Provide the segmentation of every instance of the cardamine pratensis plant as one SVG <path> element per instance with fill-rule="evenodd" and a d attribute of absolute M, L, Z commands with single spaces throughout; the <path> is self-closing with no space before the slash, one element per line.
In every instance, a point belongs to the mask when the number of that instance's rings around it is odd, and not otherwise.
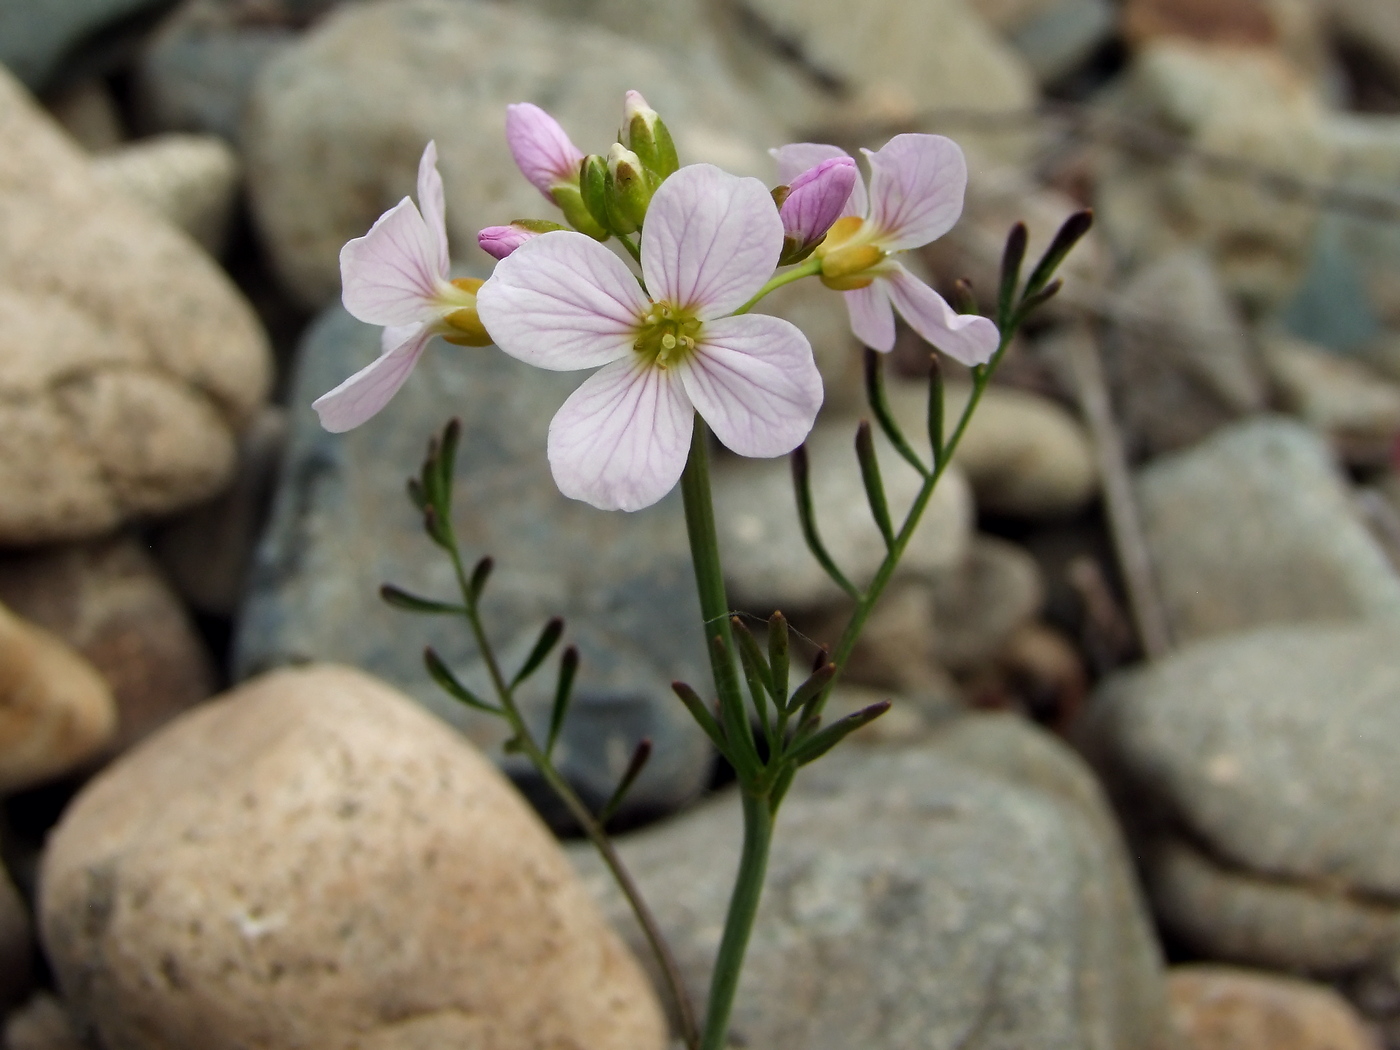
<path fill-rule="evenodd" d="M 512 732 L 506 747 L 531 761 L 599 851 L 634 910 L 655 953 L 689 1050 L 721 1050 L 763 886 L 775 817 L 797 771 L 889 708 L 887 700 L 828 724 L 822 710 L 874 605 L 886 587 L 1007 346 L 1026 316 L 1060 288 L 1054 272 L 1091 223 L 1088 211 L 1070 216 L 1028 278 L 1021 281 L 1027 229 L 1016 224 L 1006 242 L 995 320 L 954 309 L 898 260 L 950 230 L 961 213 L 967 177 L 964 155 L 950 138 L 902 133 L 866 156 L 870 180 L 863 184 L 855 161 L 835 146 L 801 143 L 773 150 L 782 183 L 775 190 L 707 164 L 683 166 L 661 117 L 635 91 L 626 93 L 622 133 L 606 154 L 583 155 L 553 119 L 531 103 L 507 107 L 507 142 L 521 171 L 568 224 L 526 218 L 480 231 L 478 244 L 498 261 L 489 280 L 449 279 L 444 193 L 431 141 L 419 164 L 417 205 L 407 197 L 341 251 L 344 306 L 361 321 L 384 326 L 381 357 L 314 402 L 324 427 L 339 432 L 363 424 L 393 397 L 434 335 L 467 347 L 495 345 L 514 358 L 550 370 L 596 369 L 563 404 L 549 426 L 546 454 L 560 492 L 605 510 L 637 510 L 659 501 L 679 480 L 713 677 L 714 703 L 681 681 L 673 690 L 736 773 L 744 817 L 743 847 L 703 1020 L 696 1019 L 663 936 L 604 830 L 651 752 L 643 740 L 610 801 L 593 813 L 556 769 L 551 756 L 567 713 L 579 659 L 573 646 L 560 656 L 549 728 L 541 740 L 526 724 L 515 691 L 548 660 L 565 631 L 562 619 L 549 620 L 521 667 L 503 668 L 483 621 L 482 600 L 493 560 L 483 556 L 469 572 L 451 521 L 453 462 L 460 429 L 454 420 L 435 438 L 409 494 L 432 541 L 452 560 L 461 595 L 451 602 L 422 597 L 385 585 L 384 599 L 409 611 L 462 617 L 491 679 L 489 699 L 468 688 L 431 648 L 424 654 L 429 673 L 456 700 L 504 719 Z M 785 319 L 749 313 L 771 290 L 809 276 L 844 295 L 853 332 L 865 345 L 866 394 L 874 421 L 923 483 L 898 524 L 887 503 L 869 421 L 858 426 L 854 444 L 872 516 L 888 548 L 883 563 L 863 587 L 845 576 L 821 541 L 813 510 L 805 441 L 823 399 L 822 383 L 806 336 Z M 810 675 L 792 675 L 787 622 L 775 611 L 762 647 L 728 606 L 717 541 L 707 462 L 709 434 L 741 456 L 790 456 L 801 532 L 815 559 L 855 604 L 835 649 L 821 652 Z M 972 368 L 973 394 L 955 424 L 945 428 L 942 376 L 933 356 L 927 418 L 932 461 L 925 462 L 902 433 L 885 399 L 881 355 L 894 348 L 896 311 L 933 348 Z M 603 246 L 615 238 L 634 264 Z"/>

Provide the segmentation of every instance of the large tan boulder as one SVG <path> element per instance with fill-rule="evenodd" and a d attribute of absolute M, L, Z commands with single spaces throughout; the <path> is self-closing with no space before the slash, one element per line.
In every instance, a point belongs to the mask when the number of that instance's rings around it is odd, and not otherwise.
<path fill-rule="evenodd" d="M 62 989 L 83 1022 L 94 1027 L 108 1050 L 230 1050 L 252 1046 L 371 1050 L 466 1046 L 478 1050 L 658 1050 L 665 1045 L 664 1020 L 641 969 L 606 924 L 547 829 L 489 762 L 460 736 L 393 689 L 354 669 L 323 665 L 271 673 L 183 716 L 109 767 L 75 800 L 50 840 L 39 881 L 41 935 Z"/>
<path fill-rule="evenodd" d="M 250 307 L 213 261 L 182 233 L 103 184 L 82 152 L 7 74 L 0 75 L 0 316 L 0 546 L 92 537 L 133 518 L 165 513 L 212 495 L 229 477 L 235 461 L 235 434 L 266 396 L 272 363 L 267 343 Z"/>

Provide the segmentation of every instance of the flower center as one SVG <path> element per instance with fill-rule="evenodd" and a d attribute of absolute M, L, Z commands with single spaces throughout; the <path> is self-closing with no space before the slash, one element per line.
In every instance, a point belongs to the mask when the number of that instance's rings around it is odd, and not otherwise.
<path fill-rule="evenodd" d="M 868 271 L 884 259 L 887 253 L 872 242 L 876 232 L 865 220 L 855 216 L 845 216 L 833 224 L 826 237 L 814 253 L 821 262 L 821 280 L 829 287 L 839 290 L 852 290 L 867 286 L 874 280 Z"/>
<path fill-rule="evenodd" d="M 679 363 L 695 350 L 701 331 L 701 322 L 688 312 L 677 308 L 668 302 L 662 301 L 654 304 L 641 320 L 633 347 L 648 363 L 664 369 Z"/>
<path fill-rule="evenodd" d="M 458 278 L 448 282 L 443 282 L 436 298 L 441 315 L 435 331 L 448 342 L 466 346 L 488 346 L 493 341 L 480 321 L 476 306 L 476 293 L 485 281 L 472 278 Z"/>

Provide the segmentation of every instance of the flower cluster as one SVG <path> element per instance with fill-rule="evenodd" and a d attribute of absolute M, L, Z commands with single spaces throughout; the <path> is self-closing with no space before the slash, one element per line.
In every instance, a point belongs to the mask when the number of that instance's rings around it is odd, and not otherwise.
<path fill-rule="evenodd" d="M 895 310 L 931 344 L 966 364 L 984 364 L 998 347 L 998 329 L 985 318 L 959 314 L 897 259 L 951 229 L 961 211 L 967 171 L 959 147 L 940 135 L 898 135 L 878 152 L 865 151 L 871 171 L 868 193 L 853 159 L 833 146 L 804 143 L 773 150 L 782 184 L 776 190 L 705 164 L 681 167 L 666 125 L 637 92 L 626 93 L 622 133 L 606 154 L 585 155 L 547 113 L 528 102 L 507 107 L 507 143 L 519 168 L 568 224 L 528 218 L 481 230 L 477 243 L 498 262 L 489 280 L 449 279 L 443 190 L 432 142 L 420 161 L 417 206 L 407 197 L 341 251 L 344 306 L 358 319 L 384 326 L 382 356 L 314 403 L 327 430 L 356 427 L 382 408 L 404 382 L 432 335 L 470 347 L 494 343 L 505 353 L 543 369 L 598 369 L 565 402 L 550 425 L 547 454 L 560 491 L 601 508 L 633 510 L 653 504 L 674 486 L 685 467 L 696 413 L 723 443 L 742 456 L 784 455 L 805 440 L 822 402 L 822 386 L 806 336 L 787 321 L 747 311 L 773 287 L 807 275 L 844 294 L 855 335 L 877 351 L 893 348 Z M 635 261 L 640 277 L 605 242 L 614 239 Z"/>

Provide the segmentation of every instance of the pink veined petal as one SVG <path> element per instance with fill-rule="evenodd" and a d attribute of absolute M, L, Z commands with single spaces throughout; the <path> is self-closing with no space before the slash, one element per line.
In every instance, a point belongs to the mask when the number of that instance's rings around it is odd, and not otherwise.
<path fill-rule="evenodd" d="M 758 179 L 733 176 L 710 164 L 695 164 L 680 169 L 659 186 L 649 206 L 641 242 L 642 270 L 651 296 L 691 311 L 702 321 L 730 314 L 754 295 L 773 274 L 783 246 L 783 224 L 770 193 Z"/>
<path fill-rule="evenodd" d="M 617 256 L 589 237 L 572 231 L 552 231 L 526 241 L 496 265 L 493 275 L 477 292 L 477 308 L 481 320 L 501 351 L 537 367 L 564 371 L 595 367 L 631 354 L 641 317 L 651 306 L 630 270 Z"/>
<path fill-rule="evenodd" d="M 777 163 L 779 183 L 789 185 L 802 173 L 829 159 L 850 156 L 834 145 L 811 143 L 793 143 L 769 151 Z M 841 216 L 852 215 L 864 218 L 867 210 L 867 196 L 865 187 L 858 177 L 841 212 Z"/>
<path fill-rule="evenodd" d="M 552 203 L 551 187 L 558 182 L 577 178 L 583 156 L 556 120 L 538 106 L 529 102 L 507 105 L 506 126 L 507 144 L 518 167 L 525 177 Z"/>
<path fill-rule="evenodd" d="M 360 321 L 379 325 L 398 325 L 430 321 L 437 314 L 433 302 L 441 279 L 437 268 L 438 252 L 420 213 L 411 200 L 406 198 L 380 217 L 366 235 L 347 242 L 341 250 L 342 300 L 347 310 Z"/>
<path fill-rule="evenodd" d="M 450 265 L 445 222 L 445 198 L 443 182 L 437 168 L 437 153 L 435 141 L 429 141 L 420 160 L 417 181 L 418 201 L 422 217 L 436 250 L 437 274 L 446 280 Z"/>
<path fill-rule="evenodd" d="M 524 243 L 540 234 L 516 225 L 486 227 L 478 232 L 478 243 L 482 250 L 497 260 L 504 259 Z"/>
<path fill-rule="evenodd" d="M 548 456 L 556 483 L 563 494 L 605 510 L 635 511 L 657 502 L 672 489 L 681 476 L 688 454 L 693 424 L 693 409 L 674 371 L 647 365 L 637 356 L 607 365 L 585 381 L 565 402 L 549 425 Z"/>
<path fill-rule="evenodd" d="M 407 333 L 406 338 L 313 403 L 322 425 L 328 432 L 339 433 L 358 427 L 380 411 L 401 387 L 413 369 L 431 336 L 426 326 L 414 325 L 398 331 Z"/>
<path fill-rule="evenodd" d="M 895 309 L 920 336 L 941 352 L 968 366 L 986 363 L 997 349 L 1000 337 L 997 327 L 990 319 L 976 315 L 959 314 L 936 292 L 898 263 L 892 263 L 875 285 L 887 284 Z"/>
<path fill-rule="evenodd" d="M 819 242 L 841 214 L 860 175 L 853 159 L 844 156 L 829 159 L 799 175 L 790 185 L 790 190 L 780 209 L 786 235 L 800 245 L 811 245 Z"/>
<path fill-rule="evenodd" d="M 844 292 L 843 297 L 847 307 L 853 333 L 865 345 L 880 352 L 888 352 L 893 349 L 895 340 L 894 312 L 883 281 L 877 280 L 865 288 Z"/>
<path fill-rule="evenodd" d="M 697 352 L 677 368 L 687 395 L 722 443 L 738 454 L 754 457 L 771 457 L 786 454 L 803 441 L 811 429 L 823 399 L 823 386 L 808 340 L 793 324 L 775 317 L 752 314 L 718 319 L 704 324 Z"/>
<path fill-rule="evenodd" d="M 956 223 L 961 213 L 967 178 L 966 162 L 961 150 L 952 140 L 942 136 L 925 134 L 902 134 L 894 137 L 877 152 L 864 150 L 871 169 L 869 221 L 884 233 L 879 243 L 888 251 L 903 250 L 924 245 L 943 235 Z"/>

